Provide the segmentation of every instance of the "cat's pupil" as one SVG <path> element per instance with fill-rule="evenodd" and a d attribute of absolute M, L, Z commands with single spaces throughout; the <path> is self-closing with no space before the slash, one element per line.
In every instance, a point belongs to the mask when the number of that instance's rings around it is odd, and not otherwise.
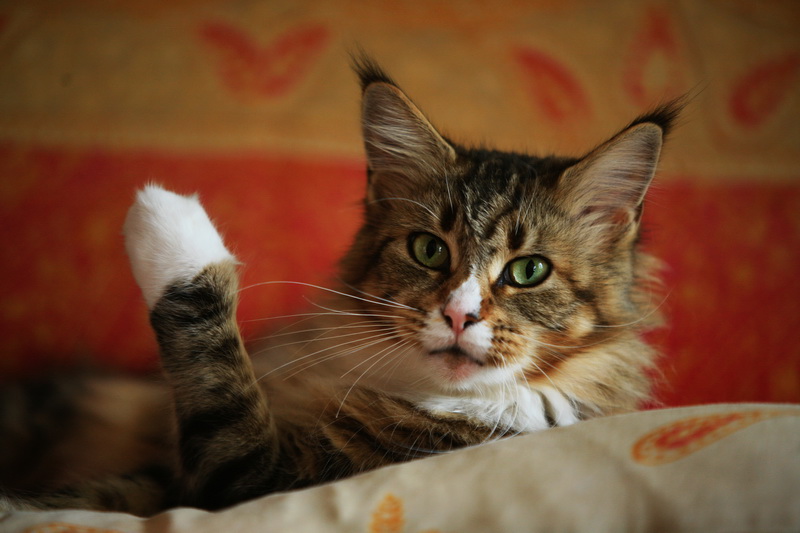
<path fill-rule="evenodd" d="M 532 278 L 535 270 L 535 262 L 532 260 L 528 260 L 525 272 L 527 280 L 528 279 Z"/>
<path fill-rule="evenodd" d="M 438 245 L 434 239 L 430 239 L 427 244 L 425 250 L 425 252 L 428 258 L 433 258 L 436 253 L 438 249 Z"/>

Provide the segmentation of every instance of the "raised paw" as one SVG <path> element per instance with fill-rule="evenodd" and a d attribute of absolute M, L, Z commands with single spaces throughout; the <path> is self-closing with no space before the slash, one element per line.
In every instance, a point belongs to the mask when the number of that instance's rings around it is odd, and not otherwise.
<path fill-rule="evenodd" d="M 176 194 L 154 185 L 149 185 L 137 193 L 136 200 L 129 210 L 124 225 L 125 244 L 134 276 L 142 291 L 148 307 L 152 308 L 170 284 L 182 280 L 191 280 L 208 265 L 227 260 L 234 260 L 233 256 L 226 248 L 220 236 L 196 196 L 184 196 Z"/>

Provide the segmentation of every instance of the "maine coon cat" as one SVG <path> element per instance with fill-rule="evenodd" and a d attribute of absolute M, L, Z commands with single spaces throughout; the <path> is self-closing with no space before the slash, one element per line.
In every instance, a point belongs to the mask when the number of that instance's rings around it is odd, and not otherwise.
<path fill-rule="evenodd" d="M 368 168 L 362 227 L 341 263 L 341 282 L 317 308 L 248 356 L 236 324 L 237 264 L 198 201 L 151 185 L 139 192 L 123 228 L 134 275 L 142 290 L 160 348 L 165 381 L 143 382 L 121 378 L 86 379 L 29 389 L 9 387 L 3 391 L 4 450 L 19 450 L 0 459 L 1 478 L 29 496 L 2 499 L 0 507 L 79 507 L 151 514 L 174 504 L 216 509 L 261 495 L 321 483 L 390 464 L 604 415 L 632 410 L 649 397 L 654 352 L 641 337 L 657 320 L 651 293 L 654 260 L 637 249 L 643 198 L 656 169 L 662 142 L 679 108 L 672 103 L 636 120 L 583 157 L 534 156 L 461 146 L 443 136 L 390 77 L 367 58 L 355 61 L 363 92 L 362 121 Z"/>

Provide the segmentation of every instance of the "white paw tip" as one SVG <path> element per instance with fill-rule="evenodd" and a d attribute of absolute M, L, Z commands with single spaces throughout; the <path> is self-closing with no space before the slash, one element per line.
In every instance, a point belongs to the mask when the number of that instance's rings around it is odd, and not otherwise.
<path fill-rule="evenodd" d="M 137 193 L 136 200 L 129 210 L 123 227 L 126 249 L 130 259 L 134 276 L 142 291 L 148 306 L 152 308 L 169 285 L 177 281 L 191 279 L 210 264 L 234 259 L 200 203 L 196 195 L 184 196 L 173 193 L 155 185 L 149 185 Z"/>

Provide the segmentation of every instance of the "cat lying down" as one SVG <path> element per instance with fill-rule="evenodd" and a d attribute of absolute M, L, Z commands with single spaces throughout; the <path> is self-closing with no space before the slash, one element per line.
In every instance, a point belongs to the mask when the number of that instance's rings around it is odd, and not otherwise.
<path fill-rule="evenodd" d="M 237 264 L 196 197 L 181 196 L 152 185 L 140 191 L 126 218 L 124 234 L 133 272 L 147 303 L 160 350 L 165 379 L 160 383 L 106 378 L 52 384 L 36 393 L 53 401 L 37 403 L 39 412 L 26 416 L 13 409 L 33 408 L 22 389 L 3 391 L 8 418 L 57 427 L 61 437 L 39 462 L 63 463 L 49 479 L 13 483 L 6 471 L 1 479 L 29 496 L 0 498 L 0 507 L 107 509 L 148 515 L 176 504 L 216 509 L 272 492 L 310 486 L 390 464 L 604 415 L 633 410 L 649 396 L 654 353 L 641 334 L 659 322 L 651 294 L 656 261 L 637 249 L 643 200 L 656 168 L 663 139 L 681 106 L 672 103 L 636 120 L 583 157 L 542 157 L 459 146 L 441 135 L 392 79 L 368 58 L 355 61 L 363 92 L 362 123 L 368 164 L 362 226 L 341 263 L 340 286 L 330 290 L 327 302 L 273 335 L 269 342 L 246 351 L 236 322 Z M 21 471 L 32 465 L 16 460 L 12 449 L 6 461 Z"/>

